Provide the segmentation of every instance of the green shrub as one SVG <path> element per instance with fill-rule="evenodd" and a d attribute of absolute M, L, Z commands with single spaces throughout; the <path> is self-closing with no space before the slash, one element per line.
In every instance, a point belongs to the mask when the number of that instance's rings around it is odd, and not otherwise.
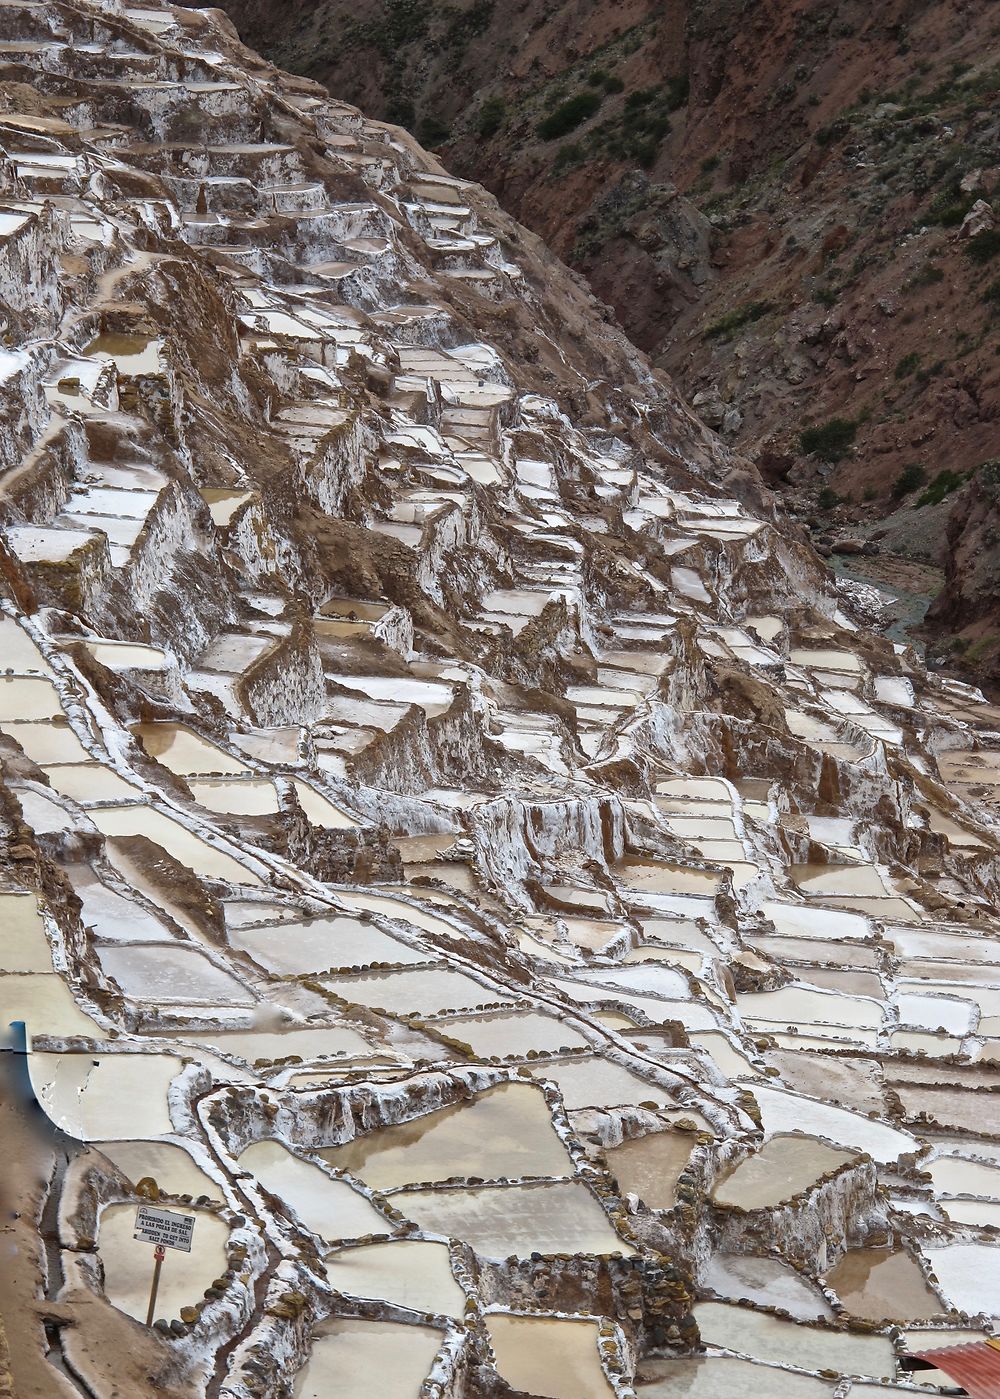
<path fill-rule="evenodd" d="M 621 93 L 624 89 L 625 85 L 623 81 L 619 76 L 612 74 L 606 78 L 603 84 L 604 91 L 609 94 L 614 94 Z"/>
<path fill-rule="evenodd" d="M 773 309 L 772 304 L 765 300 L 757 300 L 738 307 L 707 327 L 702 338 L 730 340 L 735 332 L 744 326 L 760 319 Z"/>
<path fill-rule="evenodd" d="M 910 352 L 899 359 L 895 367 L 894 375 L 897 380 L 901 380 L 915 373 L 919 366 L 921 356 L 916 352 Z"/>
<path fill-rule="evenodd" d="M 828 511 L 832 509 L 840 503 L 841 498 L 836 491 L 829 487 L 825 487 L 820 490 L 817 499 L 818 507 L 824 511 Z"/>
<path fill-rule="evenodd" d="M 606 86 L 609 76 L 606 70 L 596 67 L 589 72 L 586 80 L 588 84 L 595 87 Z"/>
<path fill-rule="evenodd" d="M 978 264 L 984 264 L 990 261 L 1000 253 L 1000 228 L 991 228 L 982 230 L 969 239 L 965 246 L 965 254 L 972 261 Z"/>
<path fill-rule="evenodd" d="M 633 111 L 648 105 L 657 95 L 658 89 L 654 87 L 642 89 L 637 89 L 629 93 L 625 99 L 625 111 Z"/>
<path fill-rule="evenodd" d="M 499 131 L 504 122 L 506 115 L 506 105 L 503 98 L 497 94 L 487 98 L 480 109 L 476 125 L 478 135 L 483 139 L 489 139 Z"/>
<path fill-rule="evenodd" d="M 666 97 L 668 109 L 673 112 L 685 104 L 688 100 L 690 87 L 689 76 L 685 73 L 668 79 L 666 85 Z"/>
<path fill-rule="evenodd" d="M 982 301 L 988 304 L 1000 304 L 1000 279 L 994 279 L 984 290 L 981 297 Z"/>
<path fill-rule="evenodd" d="M 916 503 L 918 508 L 939 503 L 962 484 L 965 478 L 963 474 L 946 469 L 939 472 L 931 483 L 922 493 Z"/>
<path fill-rule="evenodd" d="M 557 152 L 553 169 L 556 174 L 568 167 L 582 162 L 585 158 L 585 152 L 579 142 L 561 144 Z"/>
<path fill-rule="evenodd" d="M 449 138 L 450 130 L 442 120 L 433 114 L 429 114 L 420 121 L 418 128 L 418 138 L 425 147 L 434 148 L 444 143 Z"/>
<path fill-rule="evenodd" d="M 944 270 L 936 263 L 928 261 L 919 269 L 915 272 L 908 285 L 915 287 L 929 286 L 938 284 L 944 280 L 945 276 Z"/>
<path fill-rule="evenodd" d="M 703 174 L 710 174 L 718 168 L 721 162 L 721 158 L 718 154 L 714 154 L 702 160 L 700 168 Z"/>
<path fill-rule="evenodd" d="M 910 463 L 903 468 L 893 484 L 891 494 L 894 499 L 899 500 L 910 494 L 924 484 L 926 480 L 926 472 L 923 466 L 917 463 Z"/>
<path fill-rule="evenodd" d="M 542 139 L 548 141 L 567 134 L 596 113 L 601 105 L 601 97 L 597 92 L 582 91 L 560 103 L 538 126 L 536 130 Z"/>
<path fill-rule="evenodd" d="M 836 417 L 823 424 L 818 424 L 803 430 L 800 436 L 800 450 L 807 455 L 815 454 L 826 462 L 836 462 L 843 458 L 848 452 L 855 438 L 858 425 L 857 421 Z"/>

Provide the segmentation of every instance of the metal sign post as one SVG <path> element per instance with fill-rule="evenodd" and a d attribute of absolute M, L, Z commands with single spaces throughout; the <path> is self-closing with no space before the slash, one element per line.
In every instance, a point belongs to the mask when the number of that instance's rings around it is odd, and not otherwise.
<path fill-rule="evenodd" d="M 162 1265 L 165 1259 L 167 1247 L 191 1253 L 195 1217 L 140 1204 L 137 1210 L 133 1239 L 154 1244 L 154 1267 L 146 1322 L 147 1326 L 152 1326 Z"/>
<path fill-rule="evenodd" d="M 165 1258 L 165 1247 L 157 1244 L 154 1251 L 154 1266 L 146 1322 L 146 1326 L 152 1326 L 162 1264 Z"/>

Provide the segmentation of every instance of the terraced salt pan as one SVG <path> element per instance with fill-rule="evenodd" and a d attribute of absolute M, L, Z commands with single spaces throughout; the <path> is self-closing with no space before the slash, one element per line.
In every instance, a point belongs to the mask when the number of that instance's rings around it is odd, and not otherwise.
<path fill-rule="evenodd" d="M 0 1046 L 5 1045 L 9 1036 L 9 1025 L 23 1021 L 29 1042 L 32 1035 L 67 1036 L 82 1036 L 104 1040 L 106 1032 L 79 1007 L 63 977 L 51 971 L 0 975 Z"/>
<path fill-rule="evenodd" d="M 205 1210 L 186 1210 L 170 1201 L 171 1211 L 194 1217 L 196 1221 L 190 1253 L 182 1253 L 169 1248 L 160 1272 L 156 1315 L 169 1320 L 178 1317 L 182 1307 L 194 1305 L 227 1267 L 226 1244 L 230 1230 L 223 1220 Z M 150 1245 L 134 1240 L 136 1204 L 115 1204 L 104 1209 L 99 1220 L 98 1251 L 103 1265 L 105 1294 L 112 1305 L 144 1324 L 148 1305 L 153 1250 Z"/>
<path fill-rule="evenodd" d="M 494 1313 L 489 1313 L 485 1319 L 499 1374 L 516 1391 L 552 1399 L 597 1399 L 614 1394 L 598 1357 L 598 1327 L 596 1321 Z"/>
<path fill-rule="evenodd" d="M 202 1195 L 222 1201 L 222 1192 L 218 1184 L 205 1173 L 182 1146 L 162 1141 L 123 1140 L 91 1143 L 95 1149 L 110 1160 L 134 1186 L 147 1177 L 154 1179 L 161 1190 L 177 1195 L 190 1194 L 194 1199 Z"/>
<path fill-rule="evenodd" d="M 825 1139 L 838 1145 L 869 1153 L 876 1161 L 893 1162 L 901 1155 L 919 1150 L 917 1140 L 907 1133 L 849 1111 L 799 1095 L 751 1082 L 742 1085 L 752 1092 L 760 1108 L 765 1135 L 770 1136 L 797 1131 Z"/>
<path fill-rule="evenodd" d="M 182 946 L 119 943 L 99 948 L 97 954 L 102 968 L 107 975 L 115 980 L 126 997 L 139 1000 L 190 1005 L 253 1005 L 254 997 L 237 979 L 213 964 L 198 950 Z"/>
<path fill-rule="evenodd" d="M 488 1090 L 469 1102 L 461 1102 L 406 1122 L 360 1135 L 345 1145 L 320 1149 L 319 1154 L 333 1166 L 353 1173 L 378 1190 L 472 1175 L 486 1180 L 500 1177 L 565 1176 L 572 1172 L 571 1162 L 555 1130 L 542 1093 L 528 1084 L 510 1083 Z"/>
<path fill-rule="evenodd" d="M 808 1375 L 740 1359 L 720 1357 L 686 1358 L 650 1361 L 643 1365 L 642 1374 L 648 1377 L 636 1383 L 639 1399 L 722 1399 L 729 1396 L 740 1399 L 833 1399 L 834 1384 Z"/>
<path fill-rule="evenodd" d="M 637 1194 L 649 1209 L 670 1210 L 676 1202 L 675 1193 L 678 1178 L 688 1165 L 695 1140 L 689 1133 L 666 1130 L 627 1140 L 615 1147 L 606 1148 L 604 1154 L 608 1165 L 624 1192 Z"/>
<path fill-rule="evenodd" d="M 366 910 L 413 925 L 414 928 L 452 940 L 461 937 L 460 932 L 450 923 L 405 900 L 387 895 L 376 895 L 354 891 L 338 890 L 338 898 L 349 908 L 355 910 Z"/>
<path fill-rule="evenodd" d="M 443 1339 L 442 1333 L 423 1326 L 412 1326 L 391 1322 L 345 1318 L 325 1322 L 314 1341 L 309 1358 L 293 1385 L 293 1399 L 327 1399 L 336 1393 L 338 1399 L 371 1399 L 373 1375 L 378 1377 L 379 1399 L 418 1399 L 423 1381 L 430 1370 Z"/>
<path fill-rule="evenodd" d="M 884 1008 L 879 1002 L 833 993 L 828 994 L 792 984 L 781 987 L 772 992 L 748 993 L 737 995 L 736 1002 L 740 1015 L 752 1025 L 764 1022 L 796 1025 L 837 1024 L 852 1027 L 877 1027 L 882 1023 Z"/>
<path fill-rule="evenodd" d="M 0 732 L 15 740 L 32 761 L 41 765 L 46 764 L 87 762 L 91 757 L 67 722 L 20 722 L 9 720 L 0 725 Z"/>
<path fill-rule="evenodd" d="M 617 1235 L 597 1201 L 583 1185 L 573 1181 L 473 1188 L 457 1188 L 403 1191 L 394 1197 L 394 1206 L 426 1232 L 466 1241 L 479 1256 L 500 1260 L 510 1256 L 527 1257 L 534 1251 L 545 1255 L 568 1253 L 633 1255 L 634 1249 Z"/>
<path fill-rule="evenodd" d="M 147 753 L 179 776 L 235 775 L 250 776 L 252 771 L 237 760 L 184 725 L 165 722 L 132 725 L 131 731 Z"/>
<path fill-rule="evenodd" d="M 311 824 L 324 829 L 357 829 L 360 823 L 337 806 L 308 783 L 296 777 L 292 783 L 300 805 Z"/>
<path fill-rule="evenodd" d="M 173 1130 L 167 1106 L 167 1089 L 182 1068 L 180 1059 L 169 1055 L 124 1053 L 111 1055 L 32 1053 L 27 1061 L 34 1094 L 51 1120 L 68 1135 L 87 1142 L 162 1136 Z"/>
<path fill-rule="evenodd" d="M 973 1316 L 983 1313 L 989 1316 L 1000 1316 L 1000 1248 L 989 1244 L 960 1243 L 939 1247 L 926 1246 L 922 1249 L 939 1281 L 943 1295 L 959 1310 Z"/>
<path fill-rule="evenodd" d="M 525 1056 L 531 1049 L 542 1054 L 573 1048 L 585 1048 L 589 1043 L 577 1030 L 556 1018 L 529 1011 L 524 1012 L 467 1017 L 452 1017 L 436 1022 L 434 1027 L 450 1038 L 468 1044 L 476 1058 Z"/>
<path fill-rule="evenodd" d="M 926 1169 L 930 1172 L 935 1190 L 940 1194 L 963 1194 L 989 1196 L 1000 1199 L 1000 1167 L 962 1159 L 957 1156 L 942 1156 L 929 1164 Z"/>
<path fill-rule="evenodd" d="M 446 967 L 429 967 L 425 969 L 379 972 L 356 976 L 340 976 L 328 978 L 323 983 L 335 994 L 350 1003 L 397 1014 L 412 1012 L 435 1014 L 448 1009 L 460 1010 L 505 1003 L 510 999 L 499 991 Z"/>
<path fill-rule="evenodd" d="M 905 1250 L 850 1249 L 826 1276 L 826 1282 L 834 1290 L 849 1313 L 858 1318 L 877 1322 L 927 1320 L 946 1309 L 925 1281 L 919 1267 Z"/>
<path fill-rule="evenodd" d="M 148 805 L 134 805 L 126 807 L 98 807 L 89 809 L 90 819 L 106 837 L 124 837 L 141 835 L 158 845 L 179 862 L 203 878 L 226 881 L 239 885 L 260 885 L 261 879 L 231 856 L 209 844 L 177 821 Z"/>
<path fill-rule="evenodd" d="M 141 795 L 141 790 L 112 770 L 96 762 L 86 762 L 77 764 L 50 764 L 44 769 L 51 787 L 58 793 L 82 804 L 118 800 L 132 800 Z"/>
<path fill-rule="evenodd" d="M 237 930 L 231 929 L 229 935 L 230 944 L 247 952 L 261 965 L 279 974 L 298 974 L 341 967 L 365 966 L 373 963 L 414 964 L 429 960 L 429 955 L 414 949 L 372 925 L 347 916 L 324 918 Z"/>
<path fill-rule="evenodd" d="M 35 895 L 26 893 L 0 894 L 0 972 L 29 973 L 53 973 L 51 949 Z"/>
<path fill-rule="evenodd" d="M 253 1143 L 239 1157 L 239 1167 L 252 1173 L 264 1188 L 284 1200 L 307 1229 L 331 1242 L 371 1235 L 392 1233 L 392 1228 L 365 1197 L 344 1181 L 331 1179 L 319 1167 L 297 1156 L 277 1141 L 264 1140 Z"/>
<path fill-rule="evenodd" d="M 269 1032 L 264 1030 L 236 1031 L 220 1030 L 185 1034 L 185 1040 L 213 1048 L 224 1054 L 234 1054 L 250 1062 L 282 1060 L 296 1055 L 305 1060 L 329 1056 L 353 1056 L 363 1058 L 373 1055 L 371 1046 L 356 1030 L 346 1025 L 338 1024 Z"/>
<path fill-rule="evenodd" d="M 792 1268 L 774 1258 L 737 1255 L 716 1254 L 709 1259 L 701 1277 L 702 1286 L 713 1291 L 725 1300 L 738 1301 L 745 1299 L 766 1306 L 783 1309 L 799 1320 L 813 1320 L 832 1317 L 832 1310 L 822 1293 Z"/>
<path fill-rule="evenodd" d="M 739 1164 L 717 1182 L 712 1192 L 714 1201 L 748 1210 L 772 1207 L 806 1190 L 824 1175 L 834 1172 L 858 1159 L 854 1152 L 835 1148 L 813 1138 L 796 1134 L 776 1134 L 765 1141 L 757 1152 Z"/>
<path fill-rule="evenodd" d="M 536 1076 L 555 1082 L 560 1089 L 566 1108 L 570 1111 L 586 1107 L 608 1107 L 651 1102 L 659 1106 L 674 1105 L 674 1099 L 671 1093 L 633 1073 L 616 1062 L 600 1056 L 585 1056 L 564 1061 L 547 1063 L 534 1069 Z"/>
<path fill-rule="evenodd" d="M 462 1317 L 467 1296 L 452 1274 L 447 1244 L 414 1240 L 402 1240 L 347 1248 L 327 1255 L 325 1259 L 330 1285 L 336 1290 L 352 1297 L 381 1299 L 423 1314 Z"/>
<path fill-rule="evenodd" d="M 9 721 L 26 721 L 51 719 L 57 716 L 62 718 L 63 712 L 58 692 L 49 679 L 30 677 L 14 677 L 3 675 L 0 679 L 0 721 L 4 721 L 5 732 L 10 726 Z"/>
<path fill-rule="evenodd" d="M 695 894 L 710 896 L 716 893 L 720 883 L 718 875 L 711 871 L 662 862 L 633 860 L 623 862 L 614 869 L 619 882 L 629 889 L 671 894 Z"/>
<path fill-rule="evenodd" d="M 222 814 L 260 816 L 276 814 L 279 809 L 277 793 L 273 783 L 265 779 L 249 778 L 207 778 L 188 780 L 188 787 L 195 802 L 207 810 Z"/>
<path fill-rule="evenodd" d="M 800 1325 L 787 1320 L 717 1302 L 699 1302 L 692 1309 L 704 1341 L 709 1344 L 736 1351 L 773 1364 L 797 1365 L 804 1369 L 830 1369 L 842 1374 L 892 1379 L 896 1371 L 893 1345 L 887 1337 L 854 1335 Z"/>

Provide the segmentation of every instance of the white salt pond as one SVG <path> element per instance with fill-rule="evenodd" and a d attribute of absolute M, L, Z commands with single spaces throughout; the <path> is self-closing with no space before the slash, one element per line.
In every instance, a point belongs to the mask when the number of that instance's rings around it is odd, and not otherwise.
<path fill-rule="evenodd" d="M 88 816 L 104 835 L 112 837 L 144 836 L 201 877 L 247 885 L 258 885 L 262 881 L 244 865 L 225 852 L 214 847 L 179 822 L 150 806 L 142 804 L 125 807 L 106 807 L 90 808 Z"/>
<path fill-rule="evenodd" d="M 741 1085 L 753 1093 L 759 1105 L 765 1134 L 769 1136 L 800 1131 L 855 1150 L 867 1152 L 880 1162 L 893 1162 L 901 1155 L 918 1151 L 919 1145 L 913 1136 L 862 1115 L 799 1095 L 749 1082 Z"/>
<path fill-rule="evenodd" d="M 939 1247 L 924 1247 L 923 1251 L 939 1281 L 942 1293 L 957 1309 L 971 1316 L 983 1313 L 989 1316 L 1000 1316 L 1000 1247 L 976 1243 L 962 1243 Z"/>
<path fill-rule="evenodd" d="M 9 1024 L 23 1021 L 30 1041 L 31 1035 L 68 1036 L 77 1035 L 104 1040 L 106 1032 L 78 1006 L 72 992 L 63 977 L 50 970 L 41 972 L 0 973 L 0 1046 L 6 1042 Z"/>
<path fill-rule="evenodd" d="M 348 916 L 335 916 L 229 931 L 230 944 L 245 951 L 262 966 L 279 974 L 295 974 L 339 968 L 362 967 L 377 963 L 392 965 L 421 963 L 430 960 L 429 954 L 416 950 L 373 925 Z"/>
<path fill-rule="evenodd" d="M 536 1251 L 547 1256 L 555 1253 L 632 1256 L 634 1249 L 618 1236 L 592 1193 L 576 1181 L 500 1186 L 402 1191 L 393 1197 L 394 1206 L 426 1232 L 466 1241 L 480 1256 L 501 1260 L 513 1255 L 525 1257 Z"/>
<path fill-rule="evenodd" d="M 331 1288 L 353 1297 L 379 1299 L 425 1314 L 462 1317 L 467 1296 L 453 1276 L 447 1244 L 414 1240 L 401 1240 L 341 1249 L 324 1257 Z"/>
<path fill-rule="evenodd" d="M 887 1337 L 840 1333 L 811 1327 L 719 1302 L 699 1302 L 692 1309 L 705 1343 L 749 1355 L 764 1362 L 800 1366 L 804 1369 L 831 1369 L 841 1374 L 890 1379 L 895 1377 L 895 1355 L 892 1343 Z"/>
<path fill-rule="evenodd" d="M 38 973 L 53 973 L 51 949 L 35 896 L 27 893 L 6 894 L 0 894 L 0 971 L 11 973 L 33 972 Z"/>
<path fill-rule="evenodd" d="M 832 1147 L 811 1137 L 794 1134 L 776 1134 L 765 1141 L 757 1152 L 739 1164 L 715 1185 L 711 1197 L 718 1203 L 750 1210 L 774 1206 L 806 1190 L 822 1176 L 833 1172 L 857 1159 L 854 1152 Z"/>
<path fill-rule="evenodd" d="M 597 1399 L 614 1394 L 599 1360 L 597 1321 L 491 1313 L 485 1319 L 499 1374 L 514 1390 L 548 1399 Z"/>
<path fill-rule="evenodd" d="M 572 1174 L 572 1163 L 553 1126 L 549 1109 L 540 1090 L 524 1083 L 508 1083 L 486 1091 L 470 1101 L 462 1101 L 406 1122 L 368 1132 L 340 1146 L 321 1148 L 317 1153 L 334 1166 L 352 1172 L 374 1189 L 384 1190 L 406 1185 L 474 1176 L 486 1179 L 529 1176 L 562 1176 Z"/>
<path fill-rule="evenodd" d="M 477 1008 L 487 1004 L 503 1003 L 507 998 L 499 992 L 449 968 L 431 967 L 412 970 L 377 972 L 366 975 L 328 978 L 324 983 L 331 991 L 348 1002 L 392 1013 L 418 1012 L 433 1014 L 449 1009 L 459 1010 Z"/>
<path fill-rule="evenodd" d="M 589 1107 L 636 1106 L 647 1101 L 658 1106 L 675 1105 L 672 1093 L 640 1077 L 616 1062 L 600 1056 L 589 1056 L 540 1065 L 533 1071 L 538 1077 L 553 1081 L 559 1087 L 567 1110 Z"/>
<path fill-rule="evenodd" d="M 0 675 L 0 720 L 5 721 L 22 721 L 50 719 L 63 714 L 58 692 L 49 679 L 30 677 L 13 677 Z"/>
<path fill-rule="evenodd" d="M 709 1259 L 701 1277 L 702 1286 L 731 1301 L 747 1300 L 766 1306 L 783 1309 L 799 1320 L 814 1320 L 820 1317 L 833 1317 L 832 1309 L 818 1288 L 810 1283 L 791 1267 L 774 1258 L 738 1255 L 715 1254 Z"/>
<path fill-rule="evenodd" d="M 436 1023 L 433 1027 L 450 1038 L 466 1043 L 477 1058 L 524 1056 L 531 1050 L 542 1053 L 587 1046 L 588 1042 L 573 1028 L 557 1018 L 530 1011 L 493 1014 L 470 1017 L 450 1017 Z"/>
<path fill-rule="evenodd" d="M 3 733 L 16 741 L 31 760 L 41 765 L 60 763 L 81 763 L 90 761 L 92 756 L 82 744 L 67 722 L 27 722 L 5 721 L 0 729 Z"/>
<path fill-rule="evenodd" d="M 132 800 L 141 795 L 140 789 L 120 776 L 111 769 L 93 761 L 79 763 L 50 765 L 45 768 L 45 773 L 52 788 L 59 794 L 77 802 L 86 803 L 119 800 Z"/>
<path fill-rule="evenodd" d="M 170 1055 L 121 1053 L 112 1055 L 32 1053 L 27 1061 L 33 1090 L 49 1118 L 68 1135 L 84 1141 L 156 1137 L 172 1133 L 173 1127 L 167 1105 L 167 1088 L 182 1068 L 181 1060 Z"/>
<path fill-rule="evenodd" d="M 311 1353 L 293 1388 L 293 1399 L 372 1399 L 377 1392 L 378 1399 L 418 1399 L 421 1388 L 444 1338 L 443 1333 L 424 1326 L 412 1326 L 391 1322 L 345 1318 L 325 1322 L 313 1342 Z"/>
<path fill-rule="evenodd" d="M 834 1384 L 812 1376 L 740 1359 L 721 1357 L 686 1357 L 651 1361 L 644 1364 L 643 1373 L 649 1377 L 635 1386 L 640 1399 L 833 1399 Z"/>
<path fill-rule="evenodd" d="M 184 777 L 199 775 L 251 775 L 251 770 L 223 750 L 183 725 L 165 722 L 132 725 L 131 731 L 147 754 L 161 763 L 177 775 Z"/>
<path fill-rule="evenodd" d="M 136 1215 L 136 1204 L 116 1204 L 107 1207 L 99 1218 L 98 1248 L 104 1271 L 104 1291 L 112 1305 L 145 1324 L 153 1263 L 153 1247 L 133 1238 Z M 179 1210 L 195 1219 L 191 1253 L 183 1253 L 169 1248 L 161 1269 L 155 1316 L 170 1319 L 178 1317 L 182 1307 L 194 1305 L 227 1267 L 226 1243 L 230 1229 L 222 1219 L 205 1210 Z M 177 1206 L 171 1202 L 170 1209 L 177 1211 Z"/>
<path fill-rule="evenodd" d="M 98 947 L 97 954 L 103 970 L 116 981 L 125 995 L 134 999 L 166 1003 L 220 1005 L 252 1005 L 256 999 L 237 979 L 215 965 L 200 951 L 180 945 L 145 944 L 120 944 Z"/>
<path fill-rule="evenodd" d="M 186 1149 L 170 1142 L 158 1141 L 122 1140 L 106 1142 L 95 1141 L 91 1144 L 113 1163 L 133 1185 L 147 1177 L 154 1179 L 161 1190 L 176 1195 L 190 1194 L 194 1199 L 203 1195 L 222 1201 L 221 1187 L 201 1170 Z"/>
<path fill-rule="evenodd" d="M 318 1166 L 297 1156 L 279 1142 L 266 1140 L 251 1144 L 239 1157 L 240 1168 L 251 1172 L 265 1189 L 284 1200 L 305 1227 L 328 1241 L 391 1233 L 393 1229 L 364 1196 L 344 1181 L 332 1179 Z"/>

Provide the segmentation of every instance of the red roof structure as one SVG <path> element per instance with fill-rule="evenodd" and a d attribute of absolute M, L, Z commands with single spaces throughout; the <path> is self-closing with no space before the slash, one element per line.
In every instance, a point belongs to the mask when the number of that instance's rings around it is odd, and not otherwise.
<path fill-rule="evenodd" d="M 990 1340 L 912 1353 L 918 1358 L 923 1359 L 948 1375 L 974 1399 L 1000 1399 L 1000 1340 Z"/>

